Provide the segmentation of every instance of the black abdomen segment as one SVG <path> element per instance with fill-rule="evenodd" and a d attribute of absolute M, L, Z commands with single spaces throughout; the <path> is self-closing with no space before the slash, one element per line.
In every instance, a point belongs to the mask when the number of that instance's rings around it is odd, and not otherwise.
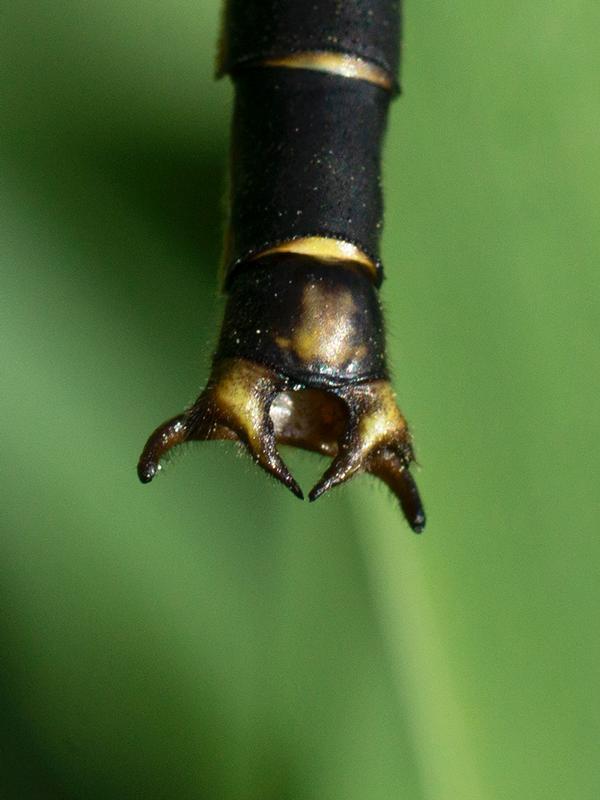
<path fill-rule="evenodd" d="M 314 388 L 334 387 L 346 384 L 386 378 L 384 326 L 376 289 L 360 267 L 347 262 L 325 261 L 292 254 L 274 254 L 238 270 L 227 306 L 216 356 L 217 360 L 237 357 L 264 364 L 296 385 Z"/>
<path fill-rule="evenodd" d="M 399 66 L 399 50 L 401 17 L 399 0 L 229 0 L 226 7 L 225 27 L 220 62 L 220 74 L 233 73 L 237 68 L 266 59 L 304 52 L 331 52 L 351 55 L 375 64 L 388 74 L 395 84 Z"/>
<path fill-rule="evenodd" d="M 390 92 L 372 83 L 315 70 L 259 66 L 247 68 L 235 74 L 236 97 L 232 138 L 231 205 L 229 248 L 226 258 L 229 275 L 240 264 L 272 247 L 287 241 L 320 236 L 355 245 L 370 260 L 376 283 L 381 281 L 379 246 L 383 214 L 380 174 L 380 156 Z"/>

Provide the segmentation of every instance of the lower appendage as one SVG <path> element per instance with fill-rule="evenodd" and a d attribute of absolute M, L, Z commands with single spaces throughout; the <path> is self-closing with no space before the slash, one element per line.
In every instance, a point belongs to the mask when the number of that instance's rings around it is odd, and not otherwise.
<path fill-rule="evenodd" d="M 274 255 L 244 269 L 232 281 L 221 336 L 208 385 L 191 408 L 156 429 L 146 444 L 137 469 L 143 483 L 154 478 L 163 455 L 179 443 L 196 440 L 225 439 L 241 441 L 255 461 L 299 497 L 304 495 L 277 452 L 277 444 L 291 445 L 331 456 L 334 460 L 308 496 L 311 501 L 363 471 L 381 478 L 398 497 L 405 516 L 415 533 L 424 530 L 425 514 L 409 468 L 415 457 L 406 421 L 398 409 L 385 367 L 383 326 L 375 289 L 359 267 L 339 262 L 321 262 L 295 255 Z"/>

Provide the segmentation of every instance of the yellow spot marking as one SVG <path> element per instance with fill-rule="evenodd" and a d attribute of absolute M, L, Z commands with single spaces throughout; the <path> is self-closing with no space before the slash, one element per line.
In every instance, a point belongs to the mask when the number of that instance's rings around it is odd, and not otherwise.
<path fill-rule="evenodd" d="M 393 84 L 388 74 L 382 69 L 376 65 L 359 57 L 342 53 L 324 52 L 300 52 L 277 58 L 269 58 L 262 61 L 260 65 L 270 67 L 280 67 L 296 69 L 306 69 L 328 73 L 352 79 L 363 80 L 376 85 L 387 90 L 391 90 Z"/>
<path fill-rule="evenodd" d="M 373 399 L 374 403 L 372 408 L 361 418 L 359 428 L 360 450 L 368 452 L 379 444 L 394 438 L 394 434 L 402 432 L 406 427 L 406 423 L 396 404 L 395 395 L 389 383 L 383 381 L 378 388 Z"/>
<path fill-rule="evenodd" d="M 253 260 L 279 253 L 291 253 L 309 256 L 323 260 L 342 261 L 349 261 L 357 263 L 366 268 L 374 279 L 378 277 L 376 264 L 358 247 L 351 243 L 326 237 L 313 236 L 315 237 L 303 237 L 287 241 L 263 251 L 253 256 Z"/>
<path fill-rule="evenodd" d="M 304 289 L 302 301 L 302 313 L 299 324 L 292 334 L 291 346 L 302 361 L 307 364 L 320 361 L 332 366 L 339 366 L 356 357 L 356 350 L 353 317 L 357 310 L 351 294 L 348 290 L 326 290 L 317 284 L 311 284 Z M 288 342 L 284 339 L 282 343 L 284 347 Z"/>
<path fill-rule="evenodd" d="M 237 359 L 227 362 L 227 368 L 219 375 L 213 390 L 216 403 L 220 410 L 231 419 L 234 424 L 245 432 L 254 451 L 260 450 L 261 435 L 263 430 L 266 416 L 265 412 L 264 389 L 269 381 L 263 368 L 256 364 Z"/>

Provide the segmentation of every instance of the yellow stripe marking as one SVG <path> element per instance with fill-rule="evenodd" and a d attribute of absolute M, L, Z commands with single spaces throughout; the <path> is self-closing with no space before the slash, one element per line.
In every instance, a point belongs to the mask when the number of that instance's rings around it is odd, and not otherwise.
<path fill-rule="evenodd" d="M 388 90 L 392 90 L 393 82 L 385 71 L 374 64 L 359 57 L 341 53 L 327 52 L 301 52 L 277 58 L 266 58 L 259 63 L 263 66 L 315 70 L 353 79 L 364 80 Z"/>
<path fill-rule="evenodd" d="M 265 256 L 281 253 L 291 253 L 305 255 L 324 260 L 349 261 L 360 264 L 367 269 L 374 279 L 378 280 L 377 265 L 361 249 L 351 243 L 326 237 L 306 237 L 290 240 L 263 251 L 253 256 L 251 260 L 256 260 Z"/>

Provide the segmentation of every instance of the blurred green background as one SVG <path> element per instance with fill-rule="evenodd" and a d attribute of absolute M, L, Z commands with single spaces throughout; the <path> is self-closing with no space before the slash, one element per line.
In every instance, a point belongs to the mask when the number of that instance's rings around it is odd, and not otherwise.
<path fill-rule="evenodd" d="M 212 80 L 219 12 L 217 0 L 101 2 L 4 0 L 0 10 L 2 193 L 1 389 L 2 429 L 0 704 L 2 798 L 217 798 L 227 800 L 463 800 L 600 796 L 599 613 L 599 340 L 600 150 L 600 8 L 595 0 L 567 4 L 546 0 L 407 4 L 402 98 L 393 108 L 385 159 L 387 281 L 383 289 L 396 389 L 415 432 L 429 524 L 423 537 L 413 536 L 386 490 L 364 477 L 313 505 L 299 503 L 224 443 L 192 446 L 150 488 L 139 485 L 134 471 L 139 449 L 154 426 L 193 399 L 205 380 L 223 302 L 216 296 L 232 87 Z M 306 488 L 325 468 L 318 457 L 287 450 L 285 458 Z"/>

